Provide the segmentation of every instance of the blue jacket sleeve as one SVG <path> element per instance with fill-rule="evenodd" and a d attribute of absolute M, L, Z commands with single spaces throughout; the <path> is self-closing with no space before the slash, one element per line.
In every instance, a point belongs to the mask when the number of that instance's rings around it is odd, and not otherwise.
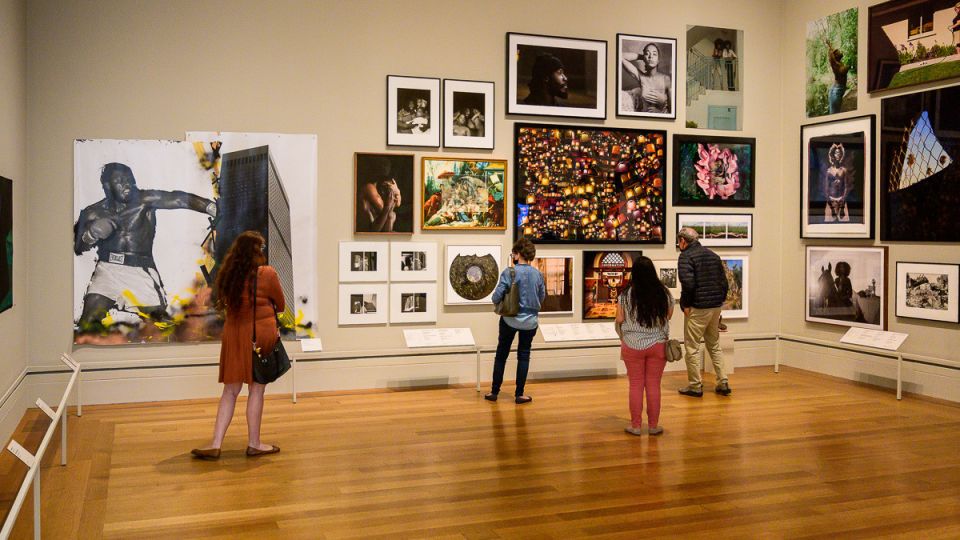
<path fill-rule="evenodd" d="M 509 268 L 505 268 L 501 273 L 499 281 L 492 295 L 492 303 L 497 304 L 501 302 L 511 283 L 509 275 Z"/>
<path fill-rule="evenodd" d="M 538 271 L 537 280 L 537 292 L 539 301 L 541 305 L 544 300 L 546 295 L 544 278 L 542 274 Z"/>

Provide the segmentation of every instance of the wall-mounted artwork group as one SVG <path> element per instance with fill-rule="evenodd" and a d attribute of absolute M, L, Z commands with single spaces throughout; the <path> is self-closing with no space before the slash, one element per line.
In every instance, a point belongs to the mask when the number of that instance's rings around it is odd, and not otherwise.
<path fill-rule="evenodd" d="M 602 128 L 517 123 L 515 127 L 515 190 L 516 220 L 515 237 L 525 236 L 537 243 L 664 243 L 666 206 L 664 178 L 666 153 L 666 132 L 657 130 Z"/>
<path fill-rule="evenodd" d="M 338 323 L 343 326 L 393 323 L 398 324 L 435 322 L 437 318 L 437 293 L 438 259 L 436 242 L 339 242 L 339 282 Z"/>

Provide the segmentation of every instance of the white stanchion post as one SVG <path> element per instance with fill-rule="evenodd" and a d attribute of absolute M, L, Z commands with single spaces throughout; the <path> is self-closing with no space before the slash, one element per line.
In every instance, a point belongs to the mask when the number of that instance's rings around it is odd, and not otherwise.
<path fill-rule="evenodd" d="M 775 338 L 775 358 L 774 373 L 779 373 L 779 369 L 781 360 L 781 342 L 780 337 L 778 334 Z"/>
<path fill-rule="evenodd" d="M 39 463 L 38 468 L 34 476 L 33 486 L 34 512 L 34 536 L 35 540 L 41 540 L 41 506 L 40 483 L 40 476 Z"/>
<path fill-rule="evenodd" d="M 81 391 L 82 387 L 82 369 L 78 364 L 77 373 L 78 374 L 77 379 L 76 397 L 77 403 L 77 417 L 82 417 L 82 395 Z"/>
<path fill-rule="evenodd" d="M 898 352 L 897 357 L 897 400 L 902 400 L 902 365 L 903 359 L 902 354 Z"/>
<path fill-rule="evenodd" d="M 68 447 L 67 440 L 67 414 L 61 414 L 61 431 L 62 435 L 61 444 L 61 466 L 67 466 L 67 451 Z"/>
<path fill-rule="evenodd" d="M 481 393 L 481 350 L 478 345 L 476 348 L 476 391 Z"/>
<path fill-rule="evenodd" d="M 295 405 L 297 402 L 297 397 L 296 374 L 297 360 L 295 354 L 291 359 L 292 367 L 291 365 L 292 387 L 292 401 Z"/>

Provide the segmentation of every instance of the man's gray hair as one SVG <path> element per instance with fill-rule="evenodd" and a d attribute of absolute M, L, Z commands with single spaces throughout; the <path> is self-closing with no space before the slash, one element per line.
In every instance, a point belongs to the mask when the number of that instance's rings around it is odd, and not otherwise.
<path fill-rule="evenodd" d="M 687 241 L 687 243 L 691 243 L 698 240 L 698 234 L 696 230 L 692 228 L 688 227 L 684 227 L 679 230 L 678 235 L 681 238 Z"/>

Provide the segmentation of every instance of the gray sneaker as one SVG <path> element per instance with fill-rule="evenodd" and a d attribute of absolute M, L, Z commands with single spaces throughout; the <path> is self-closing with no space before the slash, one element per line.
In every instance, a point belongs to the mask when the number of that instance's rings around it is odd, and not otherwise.
<path fill-rule="evenodd" d="M 662 426 L 656 426 L 658 427 L 653 427 L 648 429 L 648 434 L 651 436 L 657 436 L 663 434 L 664 430 Z"/>
<path fill-rule="evenodd" d="M 726 396 L 730 395 L 732 391 L 728 385 L 727 381 L 723 381 L 715 387 L 715 392 L 721 395 Z"/>
<path fill-rule="evenodd" d="M 624 427 L 624 431 L 629 434 L 633 435 L 638 436 L 642 435 L 642 429 L 638 427 L 637 428 L 631 427 L 633 426 L 629 426 L 625 428 Z"/>

